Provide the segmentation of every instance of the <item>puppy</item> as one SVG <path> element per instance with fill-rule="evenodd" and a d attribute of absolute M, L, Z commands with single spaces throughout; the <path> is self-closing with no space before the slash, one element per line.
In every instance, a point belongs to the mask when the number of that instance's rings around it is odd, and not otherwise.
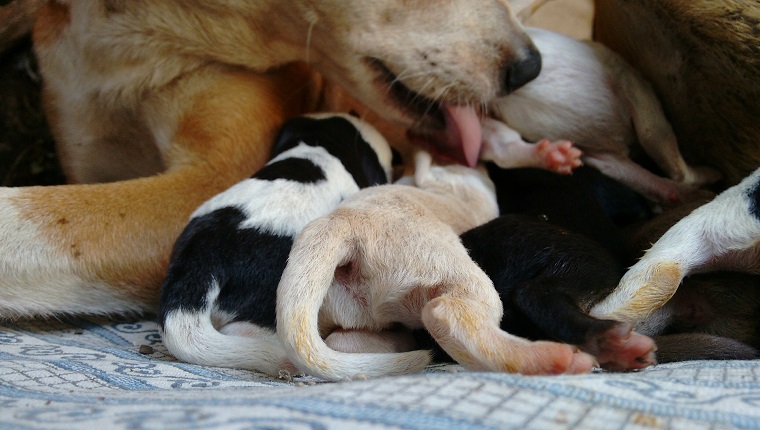
<path fill-rule="evenodd" d="M 300 370 L 324 379 L 336 380 L 416 372 L 429 362 L 429 352 L 422 350 L 390 354 L 366 353 L 366 348 L 357 346 L 358 353 L 345 353 L 331 349 L 323 338 L 337 329 L 340 337 L 355 336 L 354 345 L 361 345 L 365 331 L 386 332 L 400 325 L 408 329 L 425 327 L 445 351 L 468 369 L 530 373 L 585 372 L 593 366 L 593 359 L 569 346 L 548 342 L 530 342 L 499 330 L 502 308 L 491 281 L 470 258 L 457 235 L 495 217 L 498 211 L 491 182 L 485 172 L 458 166 L 425 168 L 424 156 L 418 158 L 414 181 L 419 188 L 398 184 L 367 189 L 347 200 L 331 214 L 310 223 L 296 239 L 277 291 L 277 322 L 278 332 L 290 360 Z"/>
<path fill-rule="evenodd" d="M 593 168 L 582 167 L 569 176 L 538 169 L 503 169 L 489 164 L 489 173 L 495 184 L 501 217 L 464 233 L 461 237 L 472 258 L 491 278 L 503 304 L 504 314 L 500 328 L 510 333 L 531 339 L 546 339 L 577 345 L 584 351 L 594 356 L 602 367 L 611 370 L 628 370 L 641 368 L 654 363 L 654 345 L 651 339 L 632 331 L 632 325 L 611 320 L 601 320 L 589 316 L 587 311 L 615 288 L 630 257 L 624 250 L 625 239 L 600 201 L 614 199 L 617 205 L 632 200 L 634 208 L 638 198 L 621 185 L 613 183 Z"/>
<path fill-rule="evenodd" d="M 613 293 L 593 308 L 590 314 L 598 317 L 611 318 L 635 324 L 643 320 L 654 311 L 666 303 L 675 293 L 684 277 L 694 273 L 724 270 L 756 274 L 760 272 L 760 177 L 760 168 L 743 181 L 723 192 L 710 202 L 699 207 L 667 230 L 636 264 L 628 270 Z"/>
<path fill-rule="evenodd" d="M 752 359 L 760 357 L 760 333 L 757 322 L 760 311 L 760 277 L 751 274 L 731 272 L 713 272 L 687 275 L 672 298 L 662 307 L 653 311 L 643 320 L 636 324 L 636 331 L 653 337 L 658 345 L 657 362 L 666 362 L 693 359 Z M 638 258 L 671 227 L 686 215 L 714 198 L 714 194 L 703 190 L 699 198 L 671 209 L 640 225 L 628 227 L 627 242 Z"/>
<path fill-rule="evenodd" d="M 544 29 L 528 28 L 528 33 L 542 54 L 542 70 L 537 79 L 511 94 L 492 101 L 490 105 L 491 114 L 499 121 L 487 120 L 483 122 L 483 140 L 490 143 L 483 148 L 483 159 L 499 162 L 498 149 L 500 145 L 525 145 L 522 136 L 532 141 L 547 138 L 552 140 L 567 139 L 583 151 L 583 162 L 618 180 L 656 202 L 670 204 L 677 202 L 692 186 L 711 183 L 719 179 L 718 173 L 708 168 L 695 168 L 688 165 L 680 154 L 676 137 L 651 86 L 625 61 L 609 49 L 597 43 L 579 41 Z M 670 179 L 657 176 L 630 159 L 631 147 L 637 142 Z"/>
<path fill-rule="evenodd" d="M 281 370 L 288 367 L 284 352 L 275 334 L 275 291 L 286 262 L 294 237 L 311 220 L 328 213 L 344 199 L 365 187 L 387 183 L 390 178 L 391 150 L 382 136 L 370 125 L 348 115 L 323 114 L 294 118 L 284 125 L 274 147 L 274 158 L 252 177 L 211 198 L 196 210 L 175 245 L 167 275 L 162 287 L 159 311 L 159 320 L 164 344 L 175 357 L 187 362 L 205 365 L 252 369 L 275 375 Z"/>
<path fill-rule="evenodd" d="M 639 1 L 595 0 L 594 38 L 618 52 L 652 84 L 677 135 L 681 150 L 687 159 L 697 163 L 709 163 L 724 175 L 723 187 L 733 186 L 760 166 L 760 123 L 757 119 L 760 113 L 760 62 L 760 35 L 757 24 L 760 14 L 757 2 L 753 0 L 643 0 Z"/>
<path fill-rule="evenodd" d="M 635 325 L 638 332 L 652 336 L 658 345 L 657 360 L 661 363 L 694 359 L 732 360 L 737 359 L 760 359 L 760 328 L 757 323 L 760 316 L 760 277 L 744 273 L 726 272 L 714 272 L 712 273 L 696 274 L 686 277 L 672 298 L 662 307 L 654 311 L 643 321 Z"/>
<path fill-rule="evenodd" d="M 461 237 L 472 258 L 492 280 L 504 307 L 504 316 L 499 327 L 506 332 L 531 339 L 546 339 L 579 346 L 581 350 L 594 356 L 601 366 L 610 370 L 633 370 L 655 364 L 654 342 L 649 338 L 633 331 L 633 325 L 607 319 L 598 319 L 587 315 L 592 305 L 601 300 L 615 288 L 623 272 L 622 267 L 601 244 L 581 234 L 563 228 L 535 216 L 505 214 L 488 223 L 464 233 Z"/>

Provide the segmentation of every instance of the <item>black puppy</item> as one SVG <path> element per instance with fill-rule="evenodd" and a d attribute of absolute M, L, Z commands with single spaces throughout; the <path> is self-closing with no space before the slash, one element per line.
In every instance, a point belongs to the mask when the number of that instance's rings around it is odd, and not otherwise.
<path fill-rule="evenodd" d="M 273 150 L 274 158 L 250 179 L 245 180 L 212 198 L 198 208 L 175 244 L 167 276 L 161 289 L 159 321 L 164 343 L 171 353 L 183 361 L 205 365 L 251 369 L 275 375 L 282 369 L 290 369 L 283 349 L 274 331 L 276 290 L 295 237 L 307 223 L 330 212 L 344 199 L 366 187 L 390 181 L 391 150 L 384 138 L 368 124 L 348 115 L 326 114 L 296 118 L 284 124 Z"/>
<path fill-rule="evenodd" d="M 627 259 L 622 233 L 599 202 L 598 180 L 608 180 L 595 171 L 562 175 L 540 169 L 501 169 L 489 164 L 489 173 L 495 184 L 501 216 L 490 222 L 462 234 L 461 238 L 471 257 L 491 278 L 503 304 L 504 312 L 500 327 L 509 333 L 534 340 L 552 340 L 577 345 L 583 350 L 595 356 L 600 365 L 611 370 L 638 369 L 654 363 L 654 344 L 651 339 L 632 331 L 633 326 L 615 321 L 592 318 L 588 314 L 589 309 L 613 290 L 624 271 L 623 264 Z M 416 333 L 418 341 L 435 350 L 437 360 L 449 358 L 422 333 Z M 621 189 L 606 188 L 605 194 L 627 197 L 627 189 Z M 640 210 L 635 198 L 631 207 L 632 214 Z"/>

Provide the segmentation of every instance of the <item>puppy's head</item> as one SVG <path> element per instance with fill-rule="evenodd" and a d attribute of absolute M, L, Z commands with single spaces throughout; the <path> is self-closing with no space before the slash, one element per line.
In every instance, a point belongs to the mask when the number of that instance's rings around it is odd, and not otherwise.
<path fill-rule="evenodd" d="M 413 134 L 429 143 L 431 150 L 472 166 L 476 161 L 480 145 L 478 109 L 494 97 L 504 95 L 520 87 L 537 76 L 541 65 L 540 55 L 512 13 L 507 0 L 321 0 L 296 3 L 303 27 L 308 29 L 308 37 L 300 32 L 301 27 L 293 26 L 299 33 L 292 36 L 304 44 L 304 58 L 329 79 L 343 87 L 356 98 L 384 117 L 410 128 Z"/>
<path fill-rule="evenodd" d="M 311 145 L 324 147 L 329 153 L 340 160 L 361 188 L 369 186 L 388 183 L 391 179 L 392 165 L 392 152 L 385 138 L 372 125 L 353 116 L 340 113 L 322 113 L 293 118 L 283 125 L 273 147 L 272 157 L 304 143 Z"/>

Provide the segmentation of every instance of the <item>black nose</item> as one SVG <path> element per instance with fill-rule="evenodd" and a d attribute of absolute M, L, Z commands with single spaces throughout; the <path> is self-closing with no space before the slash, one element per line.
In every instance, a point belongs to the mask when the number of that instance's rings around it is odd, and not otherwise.
<path fill-rule="evenodd" d="M 531 47 L 523 58 L 517 62 L 513 62 L 506 68 L 505 75 L 506 92 L 510 93 L 523 86 L 537 77 L 540 72 L 542 64 L 541 55 L 537 49 Z"/>

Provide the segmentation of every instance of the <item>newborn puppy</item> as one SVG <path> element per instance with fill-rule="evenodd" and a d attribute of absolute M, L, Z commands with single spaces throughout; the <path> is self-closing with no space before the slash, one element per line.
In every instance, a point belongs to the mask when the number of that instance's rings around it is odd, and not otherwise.
<path fill-rule="evenodd" d="M 582 350 L 595 356 L 602 367 L 612 370 L 638 369 L 654 363 L 654 345 L 651 339 L 632 331 L 632 325 L 610 320 L 596 319 L 588 315 L 591 306 L 601 300 L 615 288 L 630 257 L 624 253 L 624 238 L 600 203 L 600 197 L 622 202 L 639 199 L 624 187 L 608 185 L 604 192 L 597 192 L 598 185 L 609 181 L 595 170 L 583 166 L 572 177 L 536 169 L 503 169 L 490 165 L 489 172 L 496 185 L 498 202 L 502 216 L 462 234 L 462 241 L 473 259 L 491 278 L 504 306 L 501 328 L 510 333 L 532 339 L 547 339 L 578 345 Z"/>
<path fill-rule="evenodd" d="M 424 327 L 448 354 L 468 369 L 530 373 L 586 372 L 593 366 L 593 359 L 570 346 L 551 342 L 529 342 L 498 329 L 502 314 L 501 303 L 491 281 L 468 255 L 457 235 L 495 217 L 498 211 L 491 182 L 484 171 L 455 166 L 426 168 L 430 158 L 418 157 L 414 181 L 419 188 L 398 184 L 369 188 L 348 199 L 331 214 L 310 223 L 296 239 L 277 291 L 277 322 L 278 332 L 290 360 L 300 370 L 324 379 L 337 380 L 417 372 L 430 362 L 429 352 L 423 350 L 395 353 L 366 353 L 372 348 L 361 345 L 366 332 L 384 333 L 392 338 L 398 325 L 410 330 Z M 355 338 L 354 344 L 358 353 L 339 352 L 327 346 L 333 335 Z"/>
<path fill-rule="evenodd" d="M 657 359 L 661 363 L 694 359 L 714 359 L 718 360 L 741 359 L 760 359 L 760 327 L 757 322 L 760 318 L 760 276 L 743 273 L 729 272 L 715 272 L 688 276 L 671 299 L 662 307 L 654 312 L 635 327 L 637 331 L 654 337 L 658 347 Z"/>
<path fill-rule="evenodd" d="M 743 181 L 723 192 L 710 202 L 699 207 L 669 228 L 644 255 L 639 261 L 628 270 L 613 293 L 593 308 L 591 314 L 600 317 L 616 319 L 634 324 L 641 322 L 651 313 L 666 303 L 675 293 L 684 277 L 694 273 L 720 271 L 734 271 L 756 274 L 760 273 L 760 168 Z"/>
<path fill-rule="evenodd" d="M 276 289 L 294 238 L 308 222 L 333 210 L 341 201 L 365 187 L 387 183 L 390 177 L 391 151 L 385 139 L 371 126 L 351 116 L 338 114 L 324 114 L 294 118 L 284 125 L 273 149 L 273 159 L 252 177 L 211 198 L 197 209 L 176 242 L 160 297 L 159 320 L 164 343 L 170 352 L 180 360 L 203 365 L 251 369 L 274 375 L 288 366 L 285 354 L 274 332 Z"/>
<path fill-rule="evenodd" d="M 461 237 L 472 258 L 491 278 L 504 306 L 504 316 L 500 323 L 503 331 L 531 339 L 547 339 L 579 346 L 581 350 L 594 356 L 602 367 L 612 370 L 629 370 L 642 368 L 655 363 L 654 342 L 649 338 L 632 331 L 632 325 L 616 321 L 597 319 L 587 315 L 592 306 L 601 300 L 614 289 L 622 274 L 622 267 L 602 245 L 587 237 L 532 216 L 507 214 L 465 233 Z"/>
<path fill-rule="evenodd" d="M 678 201 L 695 186 L 713 182 L 721 177 L 716 171 L 706 168 L 695 168 L 687 165 L 680 153 L 675 135 L 651 86 L 637 72 L 615 53 L 598 43 L 580 41 L 544 29 L 530 28 L 526 30 L 542 54 L 542 71 L 536 79 L 510 95 L 496 99 L 491 106 L 491 113 L 498 120 L 486 119 L 483 123 L 484 146 L 481 159 L 494 161 L 501 166 L 508 152 L 505 147 L 519 147 L 527 145 L 522 138 L 534 141 L 546 138 L 554 140 L 563 139 L 569 140 L 583 151 L 583 162 L 620 181 L 653 201 L 668 204 Z M 629 158 L 630 147 L 637 143 L 670 179 L 655 175 Z"/>

